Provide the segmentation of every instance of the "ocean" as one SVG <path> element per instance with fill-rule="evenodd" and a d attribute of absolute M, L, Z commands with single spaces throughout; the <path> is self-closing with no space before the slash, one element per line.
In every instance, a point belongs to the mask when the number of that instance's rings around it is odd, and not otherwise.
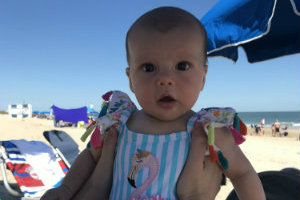
<path fill-rule="evenodd" d="M 277 119 L 281 124 L 282 125 L 287 126 L 290 128 L 300 128 L 300 111 L 295 111 L 293 112 L 239 112 L 238 114 L 245 124 L 249 126 L 252 124 L 255 125 L 255 124 L 260 125 L 260 122 L 264 117 L 265 121 L 265 127 L 270 127 Z"/>

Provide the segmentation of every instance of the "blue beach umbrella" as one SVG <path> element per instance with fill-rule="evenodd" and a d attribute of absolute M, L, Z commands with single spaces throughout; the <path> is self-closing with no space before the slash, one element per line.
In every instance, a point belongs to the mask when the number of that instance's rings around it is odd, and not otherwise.
<path fill-rule="evenodd" d="M 299 30 L 300 20 L 300 0 L 220 0 L 201 20 L 207 31 L 208 38 L 207 45 L 208 57 L 221 56 L 228 58 L 236 62 L 238 58 L 238 47 L 241 46 L 245 51 L 250 63 L 262 61 L 287 55 L 295 54 L 300 52 L 300 34 Z"/>

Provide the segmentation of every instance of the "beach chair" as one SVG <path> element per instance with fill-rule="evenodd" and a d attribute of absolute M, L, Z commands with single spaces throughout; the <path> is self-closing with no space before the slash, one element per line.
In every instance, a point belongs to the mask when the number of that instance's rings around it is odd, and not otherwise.
<path fill-rule="evenodd" d="M 28 200 L 39 199 L 43 194 L 43 193 L 49 189 L 59 186 L 61 182 L 68 170 L 67 167 L 55 151 L 48 145 L 43 142 L 39 141 L 15 140 L 10 140 L 8 141 L 0 141 L 0 165 L 4 186 L 8 192 L 10 194 L 17 197 L 21 197 L 22 200 Z M 12 188 L 8 182 L 5 167 L 11 171 L 19 187 L 19 191 Z"/>
<path fill-rule="evenodd" d="M 43 134 L 46 139 L 57 152 L 67 166 L 69 168 L 75 160 L 77 156 L 78 156 L 80 152 L 77 144 L 67 133 L 63 131 L 54 130 L 50 130 L 48 131 L 44 131 Z"/>
<path fill-rule="evenodd" d="M 8 193 L 16 197 L 21 197 L 22 200 L 31 200 L 40 199 L 44 192 L 51 188 L 58 187 L 71 165 L 74 161 L 79 153 L 78 144 L 64 131 L 51 130 L 49 131 L 43 131 L 44 136 L 53 148 L 43 142 L 39 141 L 14 140 L 6 141 L 0 141 L 0 165 L 4 186 Z M 5 167 L 9 169 L 13 174 L 19 186 L 19 190 L 13 189 L 8 182 Z"/>

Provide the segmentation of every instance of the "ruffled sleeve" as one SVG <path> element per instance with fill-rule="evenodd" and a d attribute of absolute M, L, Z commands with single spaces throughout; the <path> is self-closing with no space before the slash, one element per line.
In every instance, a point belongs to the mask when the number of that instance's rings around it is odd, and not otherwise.
<path fill-rule="evenodd" d="M 82 141 L 85 141 L 88 136 L 92 133 L 90 143 L 92 147 L 96 149 L 102 147 L 103 143 L 103 135 L 106 130 L 112 126 L 116 125 L 118 126 L 119 122 L 126 122 L 130 115 L 137 110 L 135 105 L 130 99 L 128 95 L 120 91 L 110 91 L 103 95 L 102 97 L 104 101 L 102 105 L 102 109 L 98 118 L 94 121 L 88 126 L 86 131 L 81 138 Z"/>
<path fill-rule="evenodd" d="M 211 162 L 216 162 L 216 160 L 220 160 L 219 161 L 225 170 L 228 168 L 228 164 L 227 160 L 223 155 L 221 151 L 215 146 L 214 141 L 215 136 L 214 133 L 214 128 L 228 127 L 234 137 L 235 143 L 239 145 L 245 141 L 244 137 L 242 135 L 247 135 L 247 128 L 234 109 L 228 107 L 224 108 L 207 108 L 203 109 L 199 112 L 190 120 L 194 121 L 201 122 L 208 137 L 209 153 Z M 188 126 L 188 131 L 191 132 L 193 126 Z"/>

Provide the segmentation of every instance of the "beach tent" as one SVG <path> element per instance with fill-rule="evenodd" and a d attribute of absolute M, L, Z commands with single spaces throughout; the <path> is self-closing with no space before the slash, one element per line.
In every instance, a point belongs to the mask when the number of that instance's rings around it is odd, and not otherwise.
<path fill-rule="evenodd" d="M 74 109 L 66 109 L 60 108 L 54 105 L 51 108 L 53 112 L 55 122 L 61 120 L 65 122 L 70 122 L 74 124 L 76 124 L 80 121 L 85 121 L 83 122 L 88 123 L 88 120 L 87 107 L 83 107 Z"/>
<path fill-rule="evenodd" d="M 231 59 L 235 62 L 238 58 L 238 47 L 242 47 L 244 50 L 250 63 L 262 61 L 287 55 L 295 54 L 300 52 L 300 0 L 221 0 L 210 10 L 209 10 L 201 20 L 207 31 L 207 45 L 208 57 L 221 56 Z"/>

